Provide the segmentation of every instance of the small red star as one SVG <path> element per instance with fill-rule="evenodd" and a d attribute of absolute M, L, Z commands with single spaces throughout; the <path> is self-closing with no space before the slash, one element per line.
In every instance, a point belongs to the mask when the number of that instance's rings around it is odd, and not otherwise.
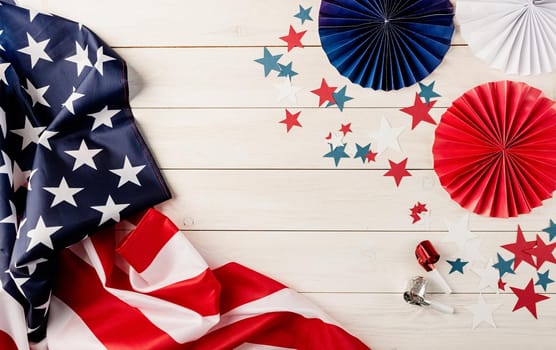
<path fill-rule="evenodd" d="M 429 113 L 433 106 L 435 105 L 436 101 L 432 101 L 427 104 L 422 101 L 418 92 L 416 94 L 413 106 L 402 108 L 401 111 L 412 116 L 412 130 L 421 122 L 427 122 L 431 124 L 436 125 L 436 121 L 431 117 Z"/>
<path fill-rule="evenodd" d="M 391 169 L 383 175 L 386 176 L 390 176 L 394 177 L 397 186 L 399 187 L 399 185 L 404 176 L 413 176 L 406 170 L 406 166 L 408 159 L 409 158 L 407 158 L 400 162 L 401 163 L 396 163 L 390 160 L 389 161 Z"/>
<path fill-rule="evenodd" d="M 297 47 L 302 48 L 304 47 L 302 43 L 301 42 L 302 37 L 304 36 L 307 31 L 297 32 L 294 30 L 293 26 L 290 25 L 289 32 L 287 36 L 283 36 L 279 38 L 284 41 L 288 44 L 288 52 L 292 50 L 293 48 Z"/>
<path fill-rule="evenodd" d="M 325 79 L 323 78 L 319 89 L 312 90 L 311 92 L 319 96 L 319 106 L 321 106 L 326 102 L 328 101 L 332 104 L 336 104 L 336 102 L 333 95 L 337 87 L 329 87 Z"/>
<path fill-rule="evenodd" d="M 498 286 L 499 290 L 505 291 L 506 290 L 505 287 L 507 283 L 505 282 L 500 278 L 498 281 Z"/>
<path fill-rule="evenodd" d="M 371 162 L 372 161 L 376 162 L 376 157 L 378 154 L 379 153 L 375 153 L 371 151 L 369 151 L 369 152 L 366 156 L 366 158 L 367 162 Z"/>
<path fill-rule="evenodd" d="M 288 132 L 295 126 L 301 127 L 303 126 L 299 123 L 298 118 L 299 117 L 301 112 L 296 112 L 298 113 L 293 114 L 286 109 L 285 111 L 286 113 L 286 118 L 278 123 L 286 124 L 287 128 L 287 132 Z"/>
<path fill-rule="evenodd" d="M 426 207 L 426 204 L 423 204 L 419 202 L 417 202 L 417 205 L 416 203 L 415 207 L 419 214 L 425 212 L 427 212 L 428 211 Z"/>
<path fill-rule="evenodd" d="M 329 134 L 324 138 L 327 140 L 331 140 L 332 136 L 332 134 L 330 131 Z"/>
<path fill-rule="evenodd" d="M 515 311 L 524 307 L 528 309 L 535 318 L 537 318 L 536 303 L 550 298 L 548 296 L 535 293 L 533 279 L 531 279 L 525 288 L 526 289 L 521 289 L 513 287 L 509 287 L 517 297 L 518 299 L 512 311 Z"/>
<path fill-rule="evenodd" d="M 409 216 L 413 219 L 412 224 L 414 224 L 419 221 L 421 220 L 421 218 L 418 214 L 414 213 L 410 214 L 411 215 Z"/>
<path fill-rule="evenodd" d="M 521 262 L 526 262 L 535 268 L 536 265 L 531 254 L 526 251 L 535 247 L 537 243 L 536 241 L 526 241 L 523 235 L 523 232 L 518 224 L 518 229 L 515 243 L 503 245 L 501 247 L 511 252 L 515 255 L 514 268 L 515 271 Z"/>
<path fill-rule="evenodd" d="M 339 131 L 343 133 L 345 138 L 347 134 L 352 132 L 351 127 L 351 123 L 347 123 L 349 124 L 341 124 L 341 129 Z"/>
<path fill-rule="evenodd" d="M 547 245 L 538 234 L 536 237 L 536 246 L 533 248 L 525 251 L 525 253 L 531 254 L 531 255 L 536 257 L 536 267 L 538 271 L 544 263 L 547 262 L 556 263 L 556 259 L 553 254 L 553 252 L 556 247 L 556 243 L 552 243 Z"/>

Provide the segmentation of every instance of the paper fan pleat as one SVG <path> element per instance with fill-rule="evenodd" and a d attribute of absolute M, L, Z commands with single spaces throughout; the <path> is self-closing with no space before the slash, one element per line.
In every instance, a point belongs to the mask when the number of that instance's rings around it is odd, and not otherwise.
<path fill-rule="evenodd" d="M 454 200 L 463 207 L 478 214 L 496 217 L 514 217 L 528 212 L 541 205 L 543 200 L 551 198 L 556 186 L 556 103 L 543 95 L 542 91 L 521 82 L 502 81 L 480 85 L 465 93 L 452 104 L 443 115 L 435 133 L 433 148 L 434 168 L 442 185 Z"/>
<path fill-rule="evenodd" d="M 412 85 L 428 76 L 441 62 L 449 47 L 454 30 L 453 19 L 453 7 L 449 0 L 402 0 L 398 1 L 386 0 L 322 0 L 319 16 L 319 33 L 322 46 L 329 60 L 339 73 L 348 78 L 354 83 L 377 90 L 396 90 Z"/>

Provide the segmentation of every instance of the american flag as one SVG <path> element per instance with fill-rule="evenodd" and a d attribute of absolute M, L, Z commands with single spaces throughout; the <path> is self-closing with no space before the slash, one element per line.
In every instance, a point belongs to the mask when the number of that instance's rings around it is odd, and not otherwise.
<path fill-rule="evenodd" d="M 134 122 L 129 105 L 126 66 L 119 56 L 83 25 L 54 16 L 21 8 L 0 0 L 0 277 L 3 289 L 0 293 L 0 340 L 21 318 L 31 341 L 38 342 L 44 339 L 57 255 L 60 250 L 82 240 L 103 226 L 111 224 L 130 214 L 146 209 L 170 197 L 169 192 Z M 17 343 L 27 340 L 15 335 Z"/>

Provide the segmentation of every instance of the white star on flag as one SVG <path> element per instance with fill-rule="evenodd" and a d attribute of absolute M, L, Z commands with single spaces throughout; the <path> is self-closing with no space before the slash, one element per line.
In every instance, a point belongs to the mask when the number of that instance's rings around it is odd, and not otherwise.
<path fill-rule="evenodd" d="M 17 162 L 13 162 L 13 178 L 14 182 L 13 187 L 14 192 L 17 192 L 19 188 L 23 187 L 23 188 L 27 187 L 29 177 L 31 172 L 30 170 L 24 171 L 23 172 Z"/>
<path fill-rule="evenodd" d="M 73 87 L 73 91 L 66 101 L 61 105 L 70 111 L 71 114 L 75 114 L 74 108 L 74 104 L 73 103 L 77 100 L 85 96 L 86 95 L 76 92 L 76 91 L 75 87 Z"/>
<path fill-rule="evenodd" d="M 7 123 L 6 114 L 4 110 L 0 107 L 0 127 L 3 137 L 5 138 L 7 134 Z"/>
<path fill-rule="evenodd" d="M 0 174 L 6 174 L 8 177 L 10 183 L 13 187 L 13 174 L 12 163 L 11 159 L 4 151 L 0 151 L 2 152 L 3 164 L 0 168 Z"/>
<path fill-rule="evenodd" d="M 111 219 L 116 222 L 120 222 L 120 212 L 126 208 L 131 204 L 116 204 L 113 200 L 111 196 L 109 195 L 105 205 L 101 206 L 92 206 L 91 208 L 98 211 L 102 213 L 102 216 L 100 220 L 99 226 Z"/>
<path fill-rule="evenodd" d="M 46 93 L 50 86 L 48 85 L 44 87 L 38 88 L 36 88 L 27 78 L 27 88 L 24 87 L 24 89 L 31 98 L 32 100 L 32 104 L 33 108 L 37 103 L 39 103 L 47 107 L 51 107 L 50 105 L 44 97 L 45 92 Z"/>
<path fill-rule="evenodd" d="M 11 200 L 9 200 L 10 211 L 10 215 L 0 220 L 0 223 L 7 224 L 12 224 L 14 225 L 16 230 L 18 229 L 17 224 L 17 217 L 16 210 L 15 206 Z"/>
<path fill-rule="evenodd" d="M 95 118 L 91 131 L 93 131 L 103 125 L 108 126 L 106 127 L 112 128 L 113 127 L 111 118 L 113 117 L 121 111 L 122 110 L 116 109 L 118 110 L 109 110 L 107 106 L 105 106 L 102 110 L 96 113 L 93 113 L 88 116 Z"/>
<path fill-rule="evenodd" d="M 63 176 L 58 187 L 43 187 L 43 189 L 51 193 L 55 196 L 51 204 L 51 208 L 63 202 L 65 202 L 77 208 L 77 205 L 73 196 L 83 190 L 85 188 L 73 188 L 69 187 L 64 177 Z"/>
<path fill-rule="evenodd" d="M 74 171 L 81 167 L 81 166 L 86 165 L 93 169 L 97 170 L 93 157 L 103 150 L 101 149 L 89 149 L 87 145 L 83 139 L 78 150 L 68 151 L 64 152 L 75 158 L 75 162 L 72 170 Z"/>
<path fill-rule="evenodd" d="M 40 42 L 36 42 L 31 35 L 27 33 L 28 42 L 28 46 L 18 50 L 20 52 L 29 55 L 31 60 L 31 68 L 34 68 L 38 61 L 41 59 L 51 62 L 53 62 L 49 55 L 45 51 L 45 49 L 48 44 L 50 40 L 50 38 Z"/>
<path fill-rule="evenodd" d="M 32 239 L 31 240 L 27 249 L 28 252 L 30 250 L 38 244 L 42 244 L 48 248 L 53 249 L 53 245 L 51 237 L 53 234 L 62 228 L 62 226 L 51 226 L 47 227 L 44 222 L 42 216 L 39 216 L 38 222 L 35 227 L 27 232 L 27 236 Z"/>
<path fill-rule="evenodd" d="M 139 186 L 142 186 L 138 179 L 137 174 L 146 166 L 144 165 L 136 166 L 132 166 L 127 156 L 125 156 L 123 168 L 119 169 L 111 169 L 110 171 L 120 177 L 118 188 L 122 187 L 125 183 L 131 182 Z"/>
<path fill-rule="evenodd" d="M 22 150 L 24 150 L 29 144 L 33 143 L 37 144 L 39 141 L 39 137 L 42 132 L 47 128 L 45 127 L 34 127 L 28 117 L 25 117 L 25 123 L 24 128 L 20 129 L 11 130 L 11 132 L 17 134 L 23 138 L 22 145 Z"/>
<path fill-rule="evenodd" d="M 53 150 L 51 148 L 50 142 L 50 138 L 54 136 L 59 133 L 56 131 L 44 130 L 44 131 L 40 136 L 38 141 L 38 145 L 39 144 L 43 146 L 49 150 Z"/>
<path fill-rule="evenodd" d="M 104 74 L 104 70 L 103 66 L 105 62 L 111 61 L 116 59 L 110 56 L 104 55 L 104 49 L 102 46 L 98 48 L 97 53 L 97 59 L 94 68 L 102 75 Z"/>
<path fill-rule="evenodd" d="M 0 63 L 0 81 L 6 83 L 4 84 L 9 85 L 8 82 L 6 75 L 6 71 L 10 66 L 12 64 L 8 63 Z"/>
<path fill-rule="evenodd" d="M 75 63 L 77 67 L 77 76 L 79 76 L 85 67 L 92 67 L 92 64 L 88 56 L 88 46 L 85 46 L 84 50 L 81 46 L 80 46 L 78 42 L 75 42 L 76 50 L 76 54 L 65 59 L 67 61 Z"/>

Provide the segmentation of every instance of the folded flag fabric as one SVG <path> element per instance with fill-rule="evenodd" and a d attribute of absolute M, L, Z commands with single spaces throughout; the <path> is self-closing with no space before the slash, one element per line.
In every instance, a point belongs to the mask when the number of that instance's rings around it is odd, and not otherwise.
<path fill-rule="evenodd" d="M 333 320 L 302 296 L 278 282 L 234 262 L 214 266 L 206 262 L 171 221 L 158 211 L 151 209 L 145 215 L 134 230 L 125 237 L 114 229 L 107 229 L 63 251 L 60 260 L 59 275 L 52 298 L 47 334 L 48 349 L 53 350 L 66 350 L 83 349 L 134 350 L 139 349 L 160 350 L 183 349 L 208 350 L 231 349 L 265 349 L 269 350 L 288 349 L 348 350 L 369 349 L 362 342 L 345 331 Z"/>
<path fill-rule="evenodd" d="M 136 126 L 129 105 L 126 66 L 123 60 L 88 29 L 80 24 L 49 14 L 42 14 L 15 6 L 7 1 L 0 1 L 0 279 L 3 287 L 0 291 L 0 349 L 27 348 L 27 333 L 31 341 L 40 342 L 45 336 L 56 255 L 64 248 L 80 241 L 103 226 L 116 222 L 128 215 L 148 208 L 171 197 L 155 163 Z"/>

